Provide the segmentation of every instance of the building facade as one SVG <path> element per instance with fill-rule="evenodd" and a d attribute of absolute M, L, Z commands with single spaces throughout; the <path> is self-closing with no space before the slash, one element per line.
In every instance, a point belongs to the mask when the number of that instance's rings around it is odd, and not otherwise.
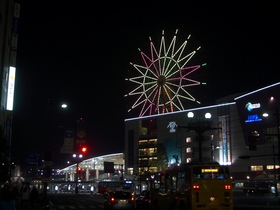
<path fill-rule="evenodd" d="M 223 165 L 230 165 L 232 173 L 233 180 L 252 180 L 261 178 L 273 181 L 277 178 L 274 169 L 279 168 L 279 134 L 279 110 L 280 105 L 279 100 L 280 82 L 254 91 L 233 95 L 217 100 L 215 105 L 195 108 L 182 111 L 144 117 L 125 119 L 125 153 L 126 173 L 131 174 L 144 174 L 156 172 L 161 170 L 165 167 L 170 167 L 174 164 L 192 162 L 190 161 L 209 162 L 216 161 Z"/>
<path fill-rule="evenodd" d="M 8 180 L 10 176 L 10 156 L 11 138 L 12 130 L 13 108 L 14 93 L 16 76 L 16 66 L 17 50 L 18 32 L 18 28 L 20 13 L 20 4 L 19 4 L 12 0 L 0 0 L 0 88 L 0 122 L 1 136 L 0 140 L 1 146 L 0 156 L 6 157 L 2 159 L 1 169 L 2 173 L 0 182 Z"/>

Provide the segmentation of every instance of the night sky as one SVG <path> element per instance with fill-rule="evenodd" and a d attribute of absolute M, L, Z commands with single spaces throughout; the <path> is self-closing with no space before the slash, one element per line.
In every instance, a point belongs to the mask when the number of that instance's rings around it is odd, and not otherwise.
<path fill-rule="evenodd" d="M 137 48 L 149 54 L 149 35 L 155 43 L 160 41 L 162 29 L 172 38 L 176 29 L 179 29 L 178 37 L 183 41 L 191 34 L 190 46 L 202 46 L 198 55 L 199 59 L 207 63 L 207 68 L 200 72 L 201 81 L 207 82 L 207 86 L 198 90 L 193 94 L 205 105 L 214 104 L 216 99 L 232 94 L 255 89 L 278 82 L 280 78 L 279 69 L 280 46 L 279 41 L 279 14 L 276 3 L 271 3 L 267 5 L 255 3 L 251 4 L 240 1 L 214 1 L 219 3 L 215 3 L 208 1 L 170 1 L 169 5 L 159 1 L 133 1 L 133 3 L 121 3 L 117 1 L 95 1 L 85 4 L 78 2 L 60 1 L 39 3 L 35 1 L 21 1 L 20 25 L 18 43 L 17 66 L 12 143 L 12 156 L 23 159 L 24 155 L 31 153 L 42 153 L 46 148 L 46 135 L 50 136 L 49 144 L 56 154 L 57 159 L 64 161 L 71 155 L 59 155 L 59 150 L 63 144 L 63 129 L 73 127 L 79 117 L 83 117 L 86 123 L 90 153 L 94 156 L 118 152 L 124 152 L 124 121 L 127 117 L 126 110 L 131 105 L 123 98 L 129 88 L 124 80 L 127 76 L 127 72 L 133 70 L 129 63 L 141 63 L 140 55 Z M 59 105 L 62 101 L 67 103 L 69 108 L 65 110 L 60 110 Z M 49 122 L 47 118 L 47 102 L 50 98 Z"/>

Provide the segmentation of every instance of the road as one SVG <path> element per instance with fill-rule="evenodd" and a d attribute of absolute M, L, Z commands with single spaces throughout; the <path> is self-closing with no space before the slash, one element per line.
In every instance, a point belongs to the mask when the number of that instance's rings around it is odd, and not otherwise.
<path fill-rule="evenodd" d="M 57 193 L 59 194 L 49 194 L 48 196 L 52 206 L 51 210 L 82 210 L 93 209 L 98 210 L 103 209 L 103 196 L 101 195 L 79 194 L 78 195 L 72 194 L 63 194 Z M 270 209 L 268 210 L 276 209 L 280 209 L 279 205 L 277 206 L 278 199 L 273 194 L 269 195 L 253 194 L 247 195 L 240 191 L 234 191 L 234 210 L 249 210 Z"/>
<path fill-rule="evenodd" d="M 275 194 L 255 194 L 257 193 L 245 194 L 244 192 L 240 191 L 234 191 L 234 210 L 239 210 L 244 209 L 248 210 L 259 209 L 280 209 L 279 201 L 280 197 L 275 197 Z"/>
<path fill-rule="evenodd" d="M 75 195 L 77 194 L 49 194 L 48 197 L 50 201 L 52 208 L 49 209 L 52 210 L 66 210 L 68 209 L 77 210 L 84 209 L 82 210 L 93 209 L 104 209 L 103 204 L 103 196 L 99 195 L 81 194 Z"/>

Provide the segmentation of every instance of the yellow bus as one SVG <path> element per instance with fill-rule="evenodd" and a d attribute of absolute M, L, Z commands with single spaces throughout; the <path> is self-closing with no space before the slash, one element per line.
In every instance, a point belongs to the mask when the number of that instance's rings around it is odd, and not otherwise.
<path fill-rule="evenodd" d="M 194 210 L 199 209 L 224 210 L 233 210 L 233 203 L 232 182 L 229 167 L 221 165 L 217 163 L 185 163 L 187 164 L 182 164 L 161 172 L 154 176 L 154 184 L 151 190 L 152 204 L 155 210 L 183 210 L 190 209 Z"/>

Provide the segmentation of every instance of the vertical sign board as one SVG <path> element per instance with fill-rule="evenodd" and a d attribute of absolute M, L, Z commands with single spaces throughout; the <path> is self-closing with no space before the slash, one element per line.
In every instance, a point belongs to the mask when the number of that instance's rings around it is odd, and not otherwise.
<path fill-rule="evenodd" d="M 74 138 L 74 131 L 72 130 L 66 130 L 65 133 L 64 142 L 63 146 L 60 151 L 61 153 L 68 154 L 73 154 L 73 150 Z"/>
<path fill-rule="evenodd" d="M 7 100 L 6 109 L 9 111 L 13 111 L 14 92 L 15 84 L 16 68 L 11 66 L 10 65 L 9 72 L 8 89 L 7 96 Z"/>

